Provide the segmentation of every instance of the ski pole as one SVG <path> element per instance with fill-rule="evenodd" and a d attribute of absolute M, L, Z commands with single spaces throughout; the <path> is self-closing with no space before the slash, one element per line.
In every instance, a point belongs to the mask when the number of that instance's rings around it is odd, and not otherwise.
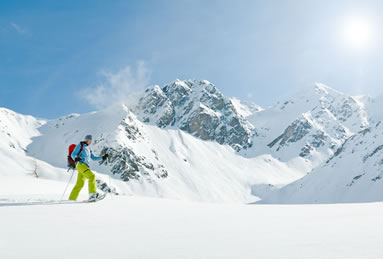
<path fill-rule="evenodd" d="M 109 182 L 110 186 L 109 184 L 110 191 L 111 192 L 109 192 L 112 199 L 113 199 L 112 190 L 111 178 L 109 174 L 108 173 L 109 178 Z"/>
<path fill-rule="evenodd" d="M 67 184 L 63 194 L 62 195 L 60 201 L 62 201 L 64 196 L 66 192 L 70 182 L 73 176 L 74 172 L 74 170 L 73 170 L 70 178 Z"/>

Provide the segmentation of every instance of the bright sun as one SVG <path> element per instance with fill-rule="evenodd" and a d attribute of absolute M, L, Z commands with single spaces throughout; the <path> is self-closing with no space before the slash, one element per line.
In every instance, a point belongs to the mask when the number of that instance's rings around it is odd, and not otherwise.
<path fill-rule="evenodd" d="M 353 49 L 365 49 L 369 47 L 373 43 L 374 39 L 374 30 L 372 22 L 365 18 L 357 17 L 350 17 L 343 22 L 342 29 L 342 39 L 345 45 Z"/>

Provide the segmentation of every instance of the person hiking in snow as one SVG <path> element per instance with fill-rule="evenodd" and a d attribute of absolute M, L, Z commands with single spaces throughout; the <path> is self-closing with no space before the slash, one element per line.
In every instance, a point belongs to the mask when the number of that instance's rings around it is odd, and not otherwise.
<path fill-rule="evenodd" d="M 95 174 L 90 170 L 89 165 L 90 159 L 97 161 L 98 160 L 104 160 L 108 158 L 108 154 L 101 156 L 94 156 L 92 152 L 89 148 L 89 146 L 92 142 L 92 135 L 87 135 L 84 140 L 77 145 L 73 151 L 71 155 L 72 159 L 77 163 L 76 168 L 78 172 L 77 180 L 75 185 L 69 197 L 69 200 L 77 200 L 79 194 L 85 183 L 85 179 L 88 179 L 89 201 L 94 201 L 100 198 L 101 194 L 97 192 L 96 179 Z"/>

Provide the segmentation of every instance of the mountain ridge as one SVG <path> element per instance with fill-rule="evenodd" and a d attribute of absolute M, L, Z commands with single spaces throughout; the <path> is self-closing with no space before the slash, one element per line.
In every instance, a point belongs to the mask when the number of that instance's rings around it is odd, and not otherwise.
<path fill-rule="evenodd" d="M 83 114 L 72 114 L 53 120 L 39 120 L 39 124 L 30 129 L 35 133 L 25 138 L 27 156 L 34 155 L 38 159 L 59 168 L 65 168 L 66 146 L 79 141 L 87 134 L 94 134 L 92 149 L 99 154 L 109 153 L 111 157 L 104 163 L 92 166 L 96 171 L 112 177 L 116 188 L 122 193 L 165 197 L 215 201 L 239 201 L 246 202 L 263 199 L 263 202 L 286 202 L 276 198 L 278 193 L 286 193 L 284 188 L 289 188 L 323 170 L 325 162 L 332 163 L 337 160 L 340 154 L 345 154 L 342 148 L 349 150 L 349 144 L 360 132 L 371 130 L 378 117 L 370 110 L 381 105 L 379 99 L 348 96 L 329 87 L 318 83 L 286 100 L 268 108 L 226 97 L 211 82 L 204 80 L 176 80 L 163 86 L 150 86 L 142 93 L 134 107 L 123 105 L 116 105 L 104 110 Z M 376 147 L 365 156 L 376 150 L 379 154 L 380 148 Z M 314 198 L 305 202 L 315 202 Z M 0 127 L 5 124 L 0 121 Z"/>

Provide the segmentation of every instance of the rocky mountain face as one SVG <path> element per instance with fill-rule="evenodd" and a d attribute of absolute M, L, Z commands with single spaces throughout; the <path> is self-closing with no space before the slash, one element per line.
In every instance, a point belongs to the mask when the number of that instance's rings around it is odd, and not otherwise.
<path fill-rule="evenodd" d="M 207 81 L 189 80 L 183 81 L 177 80 L 162 87 L 154 86 L 147 89 L 144 96 L 140 100 L 135 112 L 140 120 L 146 123 L 154 124 L 161 128 L 174 127 L 178 128 L 193 135 L 203 140 L 210 140 L 229 145 L 238 150 L 249 148 L 252 144 L 252 138 L 256 133 L 254 128 L 236 109 L 231 99 L 223 96 L 214 85 Z"/>
<path fill-rule="evenodd" d="M 138 142 L 146 140 L 139 135 L 144 131 L 137 126 L 136 115 L 141 122 L 165 129 L 180 129 L 200 139 L 215 141 L 222 145 L 229 145 L 245 157 L 250 157 L 269 154 L 285 162 L 300 159 L 306 166 L 297 166 L 310 173 L 301 179 L 281 189 L 271 188 L 270 197 L 266 192 L 264 202 L 295 202 L 372 201 L 379 200 L 383 182 L 383 156 L 383 132 L 378 110 L 383 107 L 381 101 L 363 97 L 351 97 L 320 84 L 314 86 L 271 108 L 263 109 L 255 105 L 242 103 L 238 100 L 225 98 L 215 86 L 206 81 L 182 81 L 178 80 L 162 87 L 156 86 L 147 89 L 141 98 L 131 118 L 126 117 L 120 125 L 128 137 Z M 168 177 L 167 167 L 159 163 L 155 164 L 157 151 L 153 150 L 154 158 L 148 159 L 144 156 L 137 155 L 133 149 L 122 146 L 113 150 L 101 150 L 111 154 L 112 172 L 119 174 L 124 181 L 131 179 L 137 180 L 141 176 L 151 179 L 155 178 L 159 179 Z M 361 191 L 367 194 L 360 195 Z"/>
<path fill-rule="evenodd" d="M 369 126 L 369 118 L 366 106 L 370 101 L 365 97 L 351 97 L 330 88 L 322 84 L 316 84 L 283 102 L 269 108 L 264 109 L 254 104 L 242 102 L 234 98 L 229 99 L 223 96 L 214 85 L 207 81 L 188 80 L 184 81 L 177 80 L 162 87 L 154 86 L 146 89 L 134 111 L 138 119 L 142 122 L 162 128 L 177 128 L 203 140 L 211 140 L 223 145 L 230 145 L 244 157 L 256 157 L 260 155 L 267 154 L 294 165 L 307 173 L 331 157 L 344 143 L 348 138 Z"/>
<path fill-rule="evenodd" d="M 383 124 L 379 121 L 374 125 L 370 126 L 351 136 L 335 151 L 333 155 L 320 166 L 316 168 L 306 176 L 299 180 L 269 194 L 264 199 L 261 203 L 318 203 L 351 202 L 366 202 L 381 201 L 383 196 Z"/>
<path fill-rule="evenodd" d="M 118 127 L 120 140 L 125 138 L 125 141 L 116 141 L 119 142 L 130 143 L 130 145 L 118 143 L 118 145 L 106 146 L 100 139 L 96 143 L 96 148 L 100 150 L 100 155 L 109 154 L 108 160 L 100 162 L 100 165 L 104 164 L 110 167 L 110 170 L 113 175 L 119 175 L 121 179 L 125 181 L 134 180 L 140 180 L 141 177 L 145 176 L 147 181 L 152 181 L 152 177 L 161 178 L 167 178 L 168 173 L 163 164 L 160 164 L 157 152 L 153 149 L 151 149 L 152 156 L 149 159 L 147 155 L 141 155 L 134 149 L 133 145 L 136 145 L 146 141 L 143 134 L 143 128 L 140 129 L 135 117 L 132 113 L 127 112 L 126 116 L 120 123 Z M 155 163 L 150 162 L 155 160 Z"/>
<path fill-rule="evenodd" d="M 295 160 L 301 158 L 302 163 L 312 163 L 306 168 L 309 171 L 333 155 L 336 150 L 344 143 L 344 141 L 355 133 L 369 126 L 368 115 L 366 109 L 363 103 L 356 98 L 341 93 L 321 84 L 315 84 L 314 87 L 304 90 L 297 95 L 275 106 L 253 114 L 249 117 L 249 121 L 255 126 L 259 135 L 254 141 L 254 148 L 246 152 L 245 155 L 250 156 L 254 156 L 264 153 L 269 153 L 283 161 Z"/>

